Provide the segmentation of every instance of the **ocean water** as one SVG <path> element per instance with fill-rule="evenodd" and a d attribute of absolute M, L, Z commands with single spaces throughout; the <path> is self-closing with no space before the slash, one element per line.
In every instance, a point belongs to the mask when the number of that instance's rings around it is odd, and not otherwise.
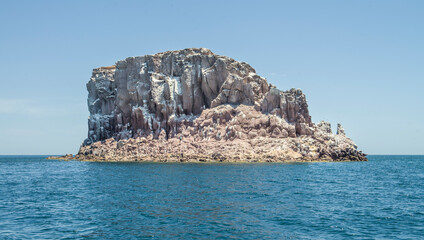
<path fill-rule="evenodd" d="M 47 160 L 42 156 L 0 156 L 0 239 L 424 239 L 424 156 L 369 156 L 369 162 L 315 163 L 289 164 L 274 163 L 242 164 L 140 163 L 105 163 Z"/>

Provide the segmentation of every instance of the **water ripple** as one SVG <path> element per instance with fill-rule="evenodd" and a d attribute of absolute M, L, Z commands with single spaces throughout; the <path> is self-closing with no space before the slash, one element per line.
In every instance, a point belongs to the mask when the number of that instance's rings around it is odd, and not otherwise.
<path fill-rule="evenodd" d="M 273 163 L 253 164 L 205 164 L 101 163 L 44 160 L 44 156 L 0 156 L 0 239 L 420 239 L 424 234 L 424 156 L 371 156 L 369 162 L 344 163 L 278 164 Z"/>

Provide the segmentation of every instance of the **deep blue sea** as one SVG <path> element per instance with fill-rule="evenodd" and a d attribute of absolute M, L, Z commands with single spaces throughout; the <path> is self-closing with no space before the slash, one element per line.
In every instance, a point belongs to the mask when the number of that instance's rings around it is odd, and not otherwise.
<path fill-rule="evenodd" d="M 0 156 L 0 239 L 424 239 L 424 156 L 369 156 L 369 162 L 313 163 L 291 164 L 271 163 L 249 164 L 134 163 L 103 163 L 53 160 L 45 160 L 43 156 Z"/>

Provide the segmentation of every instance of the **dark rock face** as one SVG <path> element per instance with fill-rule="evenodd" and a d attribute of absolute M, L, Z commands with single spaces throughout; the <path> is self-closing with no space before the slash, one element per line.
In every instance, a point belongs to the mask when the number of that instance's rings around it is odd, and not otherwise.
<path fill-rule="evenodd" d="M 115 66 L 94 69 L 92 77 L 87 85 L 90 116 L 88 123 L 89 130 L 88 135 L 80 151 L 79 157 L 90 155 L 91 144 L 111 138 L 115 141 L 142 138 L 168 140 L 172 139 L 215 142 L 262 138 L 274 138 L 295 140 L 304 136 L 312 140 L 321 139 L 334 140 L 338 137 L 339 144 L 323 144 L 319 153 L 310 155 L 311 159 L 327 157 L 337 159 L 340 154 L 334 157 L 334 149 L 342 145 L 340 141 L 347 144 L 345 148 L 354 149 L 357 156 L 356 146 L 344 134 L 343 128 L 339 126 L 337 135 L 333 135 L 328 123 L 313 124 L 311 120 L 305 95 L 298 89 L 283 91 L 278 90 L 257 74 L 249 64 L 214 54 L 210 50 L 202 48 L 191 48 L 177 51 L 171 51 L 139 57 L 132 57 L 117 62 Z M 109 155 L 115 150 L 105 151 L 110 158 L 120 158 L 115 154 Z M 302 156 L 309 156 L 308 154 L 298 153 Z M 293 146 L 286 145 L 286 150 Z"/>
<path fill-rule="evenodd" d="M 91 143 L 95 141 L 106 139 L 112 137 L 115 132 L 115 119 L 116 87 L 114 78 L 115 68 L 114 66 L 112 67 L 100 68 L 94 69 L 91 79 L 87 84 L 87 89 L 89 93 L 87 102 L 90 114 L 90 117 L 88 123 L 88 138 L 84 143 Z"/>

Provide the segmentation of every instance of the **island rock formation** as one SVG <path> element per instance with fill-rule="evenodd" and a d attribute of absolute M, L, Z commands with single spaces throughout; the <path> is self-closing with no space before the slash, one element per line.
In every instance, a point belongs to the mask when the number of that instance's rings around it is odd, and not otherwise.
<path fill-rule="evenodd" d="M 346 135 L 341 125 L 337 126 L 337 134 L 333 134 L 329 123 L 323 122 L 315 124 L 311 121 L 305 96 L 299 88 L 282 91 L 267 83 L 266 79 L 258 75 L 250 65 L 225 56 L 216 55 L 206 48 L 191 48 L 177 51 L 171 51 L 138 57 L 131 57 L 117 62 L 115 66 L 95 68 L 87 85 L 88 93 L 88 106 L 90 114 L 88 122 L 88 137 L 84 142 L 75 158 L 82 160 L 111 161 L 182 161 L 227 161 L 252 162 L 301 161 L 365 161 L 366 157 Z"/>

